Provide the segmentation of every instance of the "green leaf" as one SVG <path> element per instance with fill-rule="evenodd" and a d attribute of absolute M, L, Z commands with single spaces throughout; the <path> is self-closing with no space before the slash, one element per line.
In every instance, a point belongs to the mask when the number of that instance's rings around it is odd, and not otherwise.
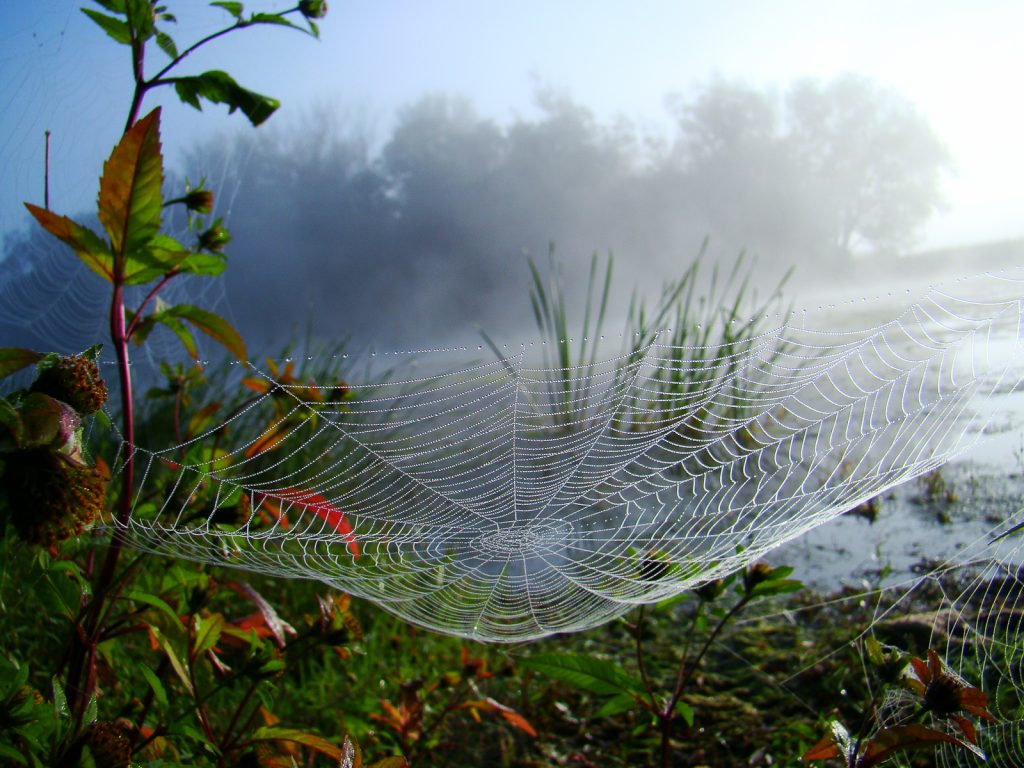
<path fill-rule="evenodd" d="M 142 319 L 135 328 L 132 334 L 131 339 L 138 345 L 143 344 L 155 326 L 156 322 L 153 315 L 149 315 Z M 130 323 L 134 316 L 134 312 L 126 311 L 126 318 Z"/>
<path fill-rule="evenodd" d="M 124 15 L 126 12 L 125 0 L 93 0 L 98 4 L 106 9 L 106 10 Z"/>
<path fill-rule="evenodd" d="M 131 34 L 129 26 L 127 22 L 98 12 L 87 8 L 80 9 L 101 28 L 110 37 L 119 43 L 127 45 L 131 44 Z"/>
<path fill-rule="evenodd" d="M 587 656 L 571 654 L 541 654 L 520 659 L 517 663 L 521 666 L 569 684 L 579 689 L 598 694 L 619 694 L 626 693 L 639 697 L 645 694 L 642 681 L 623 672 L 616 663 Z"/>
<path fill-rule="evenodd" d="M 135 32 L 137 39 L 144 41 L 152 37 L 155 32 L 155 20 L 151 0 L 126 0 L 126 12 Z"/>
<path fill-rule="evenodd" d="M 221 274 L 227 266 L 227 261 L 224 254 L 199 252 L 191 252 L 178 266 L 178 271 L 184 273 L 208 276 L 215 276 Z"/>
<path fill-rule="evenodd" d="M 175 334 L 185 347 L 188 354 L 194 360 L 198 360 L 199 356 L 198 347 L 192 334 L 183 324 L 173 317 L 163 314 L 157 314 L 152 316 L 155 320 L 165 326 Z"/>
<path fill-rule="evenodd" d="M 186 670 L 185 664 L 177 652 L 169 638 L 160 631 L 157 627 L 150 624 L 149 628 L 158 642 L 164 650 L 169 662 L 190 695 L 195 695 L 193 686 Z"/>
<path fill-rule="evenodd" d="M 13 760 L 20 765 L 28 765 L 26 758 L 18 751 L 12 747 L 6 744 L 0 743 L 0 757 L 10 760 Z"/>
<path fill-rule="evenodd" d="M 12 450 L 22 446 L 24 427 L 18 413 L 8 400 L 0 397 L 0 451 Z"/>
<path fill-rule="evenodd" d="M 96 721 L 98 714 L 98 703 L 96 695 L 93 693 L 88 702 L 83 717 L 83 722 L 90 723 Z"/>
<path fill-rule="evenodd" d="M 147 605 L 156 609 L 163 613 L 170 621 L 173 624 L 177 623 L 179 619 L 178 615 L 168 603 L 158 596 L 149 593 L 138 591 L 132 591 L 127 594 L 127 599 Z"/>
<path fill-rule="evenodd" d="M 168 34 L 158 30 L 156 33 L 156 40 L 157 44 L 172 61 L 178 57 L 178 52 L 177 47 L 173 39 Z"/>
<path fill-rule="evenodd" d="M 194 616 L 194 627 L 195 637 L 192 652 L 193 659 L 201 655 L 215 646 L 219 639 L 224 626 L 224 617 L 218 613 L 206 617 Z"/>
<path fill-rule="evenodd" d="M 44 354 L 25 348 L 0 348 L 0 379 L 37 362 L 43 358 Z"/>
<path fill-rule="evenodd" d="M 222 345 L 238 359 L 243 361 L 247 359 L 247 352 L 245 344 L 240 335 L 228 322 L 218 315 L 209 311 L 190 305 L 180 304 L 165 309 L 164 314 L 186 320 L 198 329 Z"/>
<path fill-rule="evenodd" d="M 240 19 L 243 12 L 243 4 L 240 2 L 230 2 L 226 0 L 218 0 L 209 4 L 213 7 L 219 7 L 225 10 L 237 19 Z"/>
<path fill-rule="evenodd" d="M 100 221 L 108 235 L 115 258 L 115 273 L 119 278 L 126 258 L 130 253 L 142 250 L 158 232 L 161 225 L 163 169 L 159 131 L 160 121 L 160 108 L 156 108 L 127 131 L 104 165 L 100 185 L 98 213 Z"/>
<path fill-rule="evenodd" d="M 804 585 L 801 581 L 793 579 L 780 579 L 763 582 L 755 586 L 750 592 L 750 597 L 766 597 L 794 593 L 803 589 Z"/>
<path fill-rule="evenodd" d="M 265 24 L 285 26 L 307 34 L 307 30 L 293 23 L 279 14 L 273 13 L 253 13 L 248 20 L 248 24 Z"/>
<path fill-rule="evenodd" d="M 144 663 L 139 668 L 153 691 L 154 696 L 158 703 L 164 706 L 168 706 L 168 700 L 166 691 L 163 685 L 155 673 Z"/>
<path fill-rule="evenodd" d="M 604 703 L 594 714 L 594 718 L 604 718 L 609 717 L 633 710 L 637 705 L 637 700 L 633 694 L 623 693 L 615 696 Z"/>
<path fill-rule="evenodd" d="M 53 699 L 53 707 L 54 717 L 58 720 L 68 716 L 68 707 L 63 684 L 61 680 L 57 676 L 53 676 L 51 683 Z"/>
<path fill-rule="evenodd" d="M 21 401 L 19 413 L 23 430 L 20 447 L 29 448 L 54 445 L 56 441 L 64 441 L 69 427 L 76 428 L 79 417 L 73 415 L 74 423 L 68 423 L 70 407 L 50 396 L 39 392 L 32 392 Z"/>
<path fill-rule="evenodd" d="M 243 88 L 228 73 L 218 70 L 211 70 L 200 75 L 172 79 L 176 92 L 181 100 L 199 110 L 202 109 L 200 99 L 204 99 L 213 103 L 222 103 L 228 105 L 230 113 L 239 108 L 254 126 L 260 125 L 280 106 L 277 100 Z"/>
<path fill-rule="evenodd" d="M 25 202 L 26 208 L 47 231 L 71 247 L 82 261 L 93 271 L 108 281 L 113 282 L 113 257 L 107 245 L 91 230 L 78 224 L 65 216 L 59 216 L 43 208 Z"/>
<path fill-rule="evenodd" d="M 676 705 L 676 709 L 680 714 L 689 727 L 693 727 L 695 716 L 694 711 L 690 705 L 680 699 Z"/>

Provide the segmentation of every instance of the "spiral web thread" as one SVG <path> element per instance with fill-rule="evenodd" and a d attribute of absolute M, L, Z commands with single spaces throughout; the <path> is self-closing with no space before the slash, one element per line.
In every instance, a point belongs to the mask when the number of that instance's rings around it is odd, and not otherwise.
<path fill-rule="evenodd" d="M 346 376 L 345 387 L 316 388 L 306 383 L 274 383 L 270 372 L 250 369 L 249 381 L 266 381 L 266 390 L 239 407 L 224 423 L 183 445 L 136 452 L 138 484 L 133 515 L 119 534 L 141 549 L 285 576 L 315 578 L 378 604 L 398 616 L 442 632 L 488 641 L 518 641 L 596 626 L 642 603 L 657 601 L 744 565 L 896 484 L 934 468 L 978 438 L 999 398 L 1020 384 L 1021 299 L 962 299 L 934 291 L 891 323 L 859 332 L 819 332 L 785 325 L 741 344 L 678 348 L 655 342 L 579 369 L 551 370 L 532 366 L 530 345 L 501 360 L 444 367 L 463 352 L 431 353 L 403 359 L 387 376 Z M 983 294 L 1023 295 L 1021 279 L 989 277 Z"/>

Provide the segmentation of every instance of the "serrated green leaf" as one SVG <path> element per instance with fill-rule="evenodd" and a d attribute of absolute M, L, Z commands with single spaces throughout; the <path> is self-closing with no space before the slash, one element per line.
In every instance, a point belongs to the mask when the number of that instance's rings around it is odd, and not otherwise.
<path fill-rule="evenodd" d="M 230 2 L 226 0 L 218 0 L 209 4 L 213 7 L 218 7 L 225 10 L 237 19 L 240 19 L 243 12 L 243 4 L 240 2 Z"/>
<path fill-rule="evenodd" d="M 178 57 L 178 49 L 173 39 L 166 33 L 158 30 L 156 33 L 156 40 L 157 44 L 172 61 Z"/>
<path fill-rule="evenodd" d="M 131 35 L 128 23 L 122 20 L 103 14 L 91 9 L 83 8 L 81 10 L 102 29 L 106 34 L 120 44 L 130 45 L 131 41 Z"/>
<path fill-rule="evenodd" d="M 215 313 L 190 305 L 180 304 L 168 308 L 163 314 L 188 321 L 198 329 L 222 345 L 238 359 L 243 361 L 247 359 L 247 352 L 245 344 L 239 333 L 224 319 Z"/>
<path fill-rule="evenodd" d="M 227 105 L 232 114 L 236 109 L 242 111 L 254 126 L 259 125 L 271 116 L 280 105 L 277 100 L 243 88 L 228 73 L 218 70 L 211 70 L 200 75 L 173 79 L 175 90 L 181 100 L 199 110 L 202 109 L 200 99 Z"/>
<path fill-rule="evenodd" d="M 115 274 L 119 274 L 128 255 L 143 250 L 158 232 L 161 224 L 162 206 L 163 161 L 160 142 L 160 108 L 156 108 L 127 131 L 104 165 L 100 185 L 98 213 L 100 221 L 109 237 L 115 260 Z"/>
<path fill-rule="evenodd" d="M 127 256 L 124 267 L 124 283 L 128 285 L 142 284 L 173 272 L 193 272 L 182 267 L 193 254 L 176 240 L 163 234 L 156 234 L 145 247 Z"/>
<path fill-rule="evenodd" d="M 552 678 L 593 693 L 609 695 L 624 693 L 644 695 L 645 691 L 641 680 L 625 673 L 614 662 L 576 654 L 541 654 L 520 659 L 517 663 L 524 668 L 533 670 Z"/>
<path fill-rule="evenodd" d="M 3 378 L 13 373 L 37 362 L 43 358 L 43 354 L 26 348 L 0 348 L 0 378 Z"/>
<path fill-rule="evenodd" d="M 97 235 L 89 229 L 78 224 L 65 216 L 59 216 L 43 208 L 25 202 L 26 208 L 47 231 L 71 247 L 82 261 L 93 271 L 108 281 L 113 283 L 113 257 L 107 244 Z"/>

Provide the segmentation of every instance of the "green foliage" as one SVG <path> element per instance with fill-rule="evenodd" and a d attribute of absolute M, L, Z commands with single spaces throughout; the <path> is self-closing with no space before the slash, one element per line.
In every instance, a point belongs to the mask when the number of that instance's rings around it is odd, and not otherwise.
<path fill-rule="evenodd" d="M 635 648 L 637 674 L 626 673 L 621 666 L 621 653 L 605 659 L 575 654 L 542 654 L 527 656 L 520 661 L 520 666 L 603 698 L 605 702 L 593 714 L 594 719 L 615 717 L 636 709 L 648 716 L 647 722 L 660 733 L 661 764 L 666 767 L 672 763 L 672 743 L 675 719 L 680 716 L 688 728 L 693 728 L 700 711 L 686 697 L 702 662 L 728 624 L 750 605 L 762 599 L 794 593 L 804 588 L 801 582 L 787 578 L 794 570 L 789 567 L 772 567 L 760 561 L 723 579 L 717 579 L 691 592 L 689 597 L 696 600 L 686 634 L 680 639 L 683 649 L 679 655 L 673 685 L 660 697 L 654 680 L 649 674 L 644 641 L 644 608 L 638 610 L 635 624 L 631 627 Z M 737 601 L 727 610 L 714 604 L 733 583 Z M 679 604 L 680 598 L 674 598 L 664 604 L 663 609 Z"/>

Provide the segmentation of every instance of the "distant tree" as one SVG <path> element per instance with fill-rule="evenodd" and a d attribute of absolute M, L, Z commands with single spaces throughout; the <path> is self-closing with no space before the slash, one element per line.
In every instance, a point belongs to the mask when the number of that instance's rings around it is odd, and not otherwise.
<path fill-rule="evenodd" d="M 831 250 L 843 255 L 864 251 L 896 251 L 910 246 L 917 231 L 942 204 L 940 182 L 943 174 L 951 169 L 951 157 L 922 114 L 905 97 L 862 76 L 844 75 L 826 83 L 812 80 L 799 81 L 780 99 L 748 87 L 717 80 L 690 102 L 677 104 L 681 132 L 676 153 L 714 208 L 711 216 L 732 232 L 737 227 L 755 228 L 744 233 L 751 243 L 769 243 L 802 249 Z"/>
<path fill-rule="evenodd" d="M 820 205 L 832 220 L 836 247 L 846 254 L 864 244 L 874 250 L 894 251 L 909 246 L 917 229 L 942 205 L 940 186 L 942 175 L 953 167 L 949 152 L 933 131 L 926 118 L 900 94 L 862 77 L 847 74 L 824 84 L 814 81 L 801 81 L 790 90 L 787 100 L 788 138 L 795 158 L 806 166 Z"/>

